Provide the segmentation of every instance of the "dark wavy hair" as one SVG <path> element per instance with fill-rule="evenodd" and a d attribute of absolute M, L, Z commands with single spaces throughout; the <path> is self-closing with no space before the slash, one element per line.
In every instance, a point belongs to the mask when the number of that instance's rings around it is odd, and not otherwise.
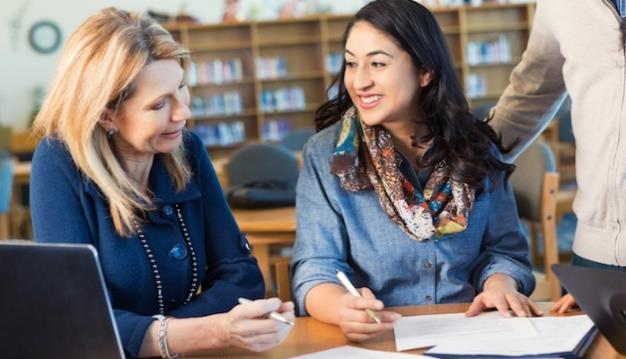
<path fill-rule="evenodd" d="M 411 56 L 414 65 L 418 70 L 430 72 L 433 78 L 429 85 L 423 88 L 419 100 L 419 107 L 429 134 L 418 138 L 414 134 L 412 146 L 416 146 L 422 141 L 434 140 L 432 146 L 417 163 L 421 167 L 433 169 L 439 162 L 445 160 L 455 178 L 467 183 L 478 191 L 483 190 L 484 179 L 488 176 L 494 186 L 499 171 L 505 171 L 504 183 L 516 166 L 501 161 L 493 149 L 494 144 L 501 153 L 507 153 L 511 148 L 504 148 L 500 139 L 486 121 L 480 120 L 471 114 L 452 63 L 450 54 L 443 34 L 432 13 L 423 6 L 411 0 L 376 0 L 361 8 L 350 21 L 343 36 L 343 47 L 354 24 L 360 21 L 365 21 L 392 38 L 396 44 Z M 329 99 L 333 86 L 337 87 L 337 94 L 318 108 L 315 114 L 316 127 L 318 131 L 339 121 L 343 113 L 353 105 L 343 81 L 346 67 L 345 60 L 338 74 L 327 91 Z"/>

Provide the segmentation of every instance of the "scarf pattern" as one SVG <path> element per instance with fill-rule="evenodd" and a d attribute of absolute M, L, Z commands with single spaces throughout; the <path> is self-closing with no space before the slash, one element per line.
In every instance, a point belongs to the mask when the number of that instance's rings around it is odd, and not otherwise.
<path fill-rule="evenodd" d="M 474 192 L 467 183 L 462 183 L 450 177 L 448 167 L 444 161 L 436 165 L 425 186 L 423 192 L 417 190 L 400 169 L 402 158 L 396 151 L 390 134 L 381 126 L 367 126 L 359 121 L 355 107 L 348 109 L 342 118 L 341 130 L 331 162 L 331 173 L 339 177 L 343 189 L 352 192 L 373 189 L 377 195 L 381 206 L 392 221 L 400 226 L 402 230 L 414 240 L 421 241 L 431 238 L 437 240 L 448 234 L 460 233 L 467 228 L 469 215 L 474 201 Z"/>

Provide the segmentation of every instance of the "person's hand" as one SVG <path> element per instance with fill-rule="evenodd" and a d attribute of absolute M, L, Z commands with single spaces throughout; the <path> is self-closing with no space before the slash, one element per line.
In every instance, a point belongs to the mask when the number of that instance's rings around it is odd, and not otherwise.
<path fill-rule="evenodd" d="M 573 296 L 572 295 L 568 293 L 562 297 L 552 306 L 550 310 L 553 311 L 560 313 L 558 314 L 563 314 L 565 313 L 575 306 L 576 306 L 576 302 Z"/>
<path fill-rule="evenodd" d="M 375 298 L 374 294 L 367 288 L 359 288 L 362 297 L 357 297 L 347 293 L 341 297 L 341 308 L 339 312 L 339 325 L 346 338 L 352 341 L 364 341 L 375 337 L 388 330 L 393 329 L 393 323 L 402 316 L 397 313 L 386 311 L 381 311 L 384 307 L 383 303 Z M 381 324 L 376 323 L 367 313 L 364 309 L 369 309 L 373 311 L 378 319 L 381 321 Z"/>
<path fill-rule="evenodd" d="M 474 316 L 488 308 L 496 308 L 503 316 L 510 317 L 510 309 L 517 317 L 529 317 L 534 315 L 539 316 L 543 315 L 543 311 L 530 299 L 517 291 L 515 282 L 511 277 L 497 272 L 485 281 L 483 292 L 476 296 L 469 308 L 466 312 L 466 316 Z"/>
<path fill-rule="evenodd" d="M 230 345 L 246 349 L 257 352 L 267 350 L 281 343 L 287 336 L 293 327 L 292 326 L 270 318 L 264 317 L 274 310 L 292 322 L 295 319 L 293 302 L 287 302 L 283 303 L 277 298 L 257 300 L 250 303 L 242 304 L 238 305 L 223 316 L 221 331 L 225 342 Z"/>

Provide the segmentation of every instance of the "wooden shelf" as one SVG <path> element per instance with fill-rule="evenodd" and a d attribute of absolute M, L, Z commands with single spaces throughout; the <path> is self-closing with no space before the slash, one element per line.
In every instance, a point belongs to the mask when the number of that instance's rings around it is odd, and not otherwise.
<path fill-rule="evenodd" d="M 504 62 L 490 63 L 470 64 L 467 66 L 471 69 L 480 68 L 503 67 L 513 67 L 517 65 L 520 61 L 522 57 L 516 57 L 511 60 L 511 61 Z"/>
<path fill-rule="evenodd" d="M 298 38 L 300 39 L 293 38 L 277 39 L 273 39 L 270 41 L 259 41 L 258 46 L 263 48 L 270 47 L 282 47 L 291 46 L 314 45 L 318 45 L 322 40 L 318 37 L 307 37 L 305 38 Z"/>
<path fill-rule="evenodd" d="M 215 52 L 219 51 L 242 50 L 250 50 L 252 46 L 251 42 L 244 41 L 242 42 L 235 42 L 219 44 L 212 44 L 208 45 L 196 46 L 191 49 L 192 53 L 196 52 Z"/>
<path fill-rule="evenodd" d="M 296 81 L 303 80 L 322 79 L 325 73 L 321 71 L 314 71 L 312 72 L 306 72 L 290 74 L 286 76 L 281 77 L 269 78 L 259 78 L 259 81 L 263 83 L 279 82 Z"/>
<path fill-rule="evenodd" d="M 203 88 L 208 87 L 206 88 L 219 87 L 231 86 L 244 85 L 252 85 L 256 82 L 254 78 L 242 78 L 244 79 L 234 81 L 230 81 L 218 83 L 197 83 L 193 85 L 190 85 L 191 88 Z"/>
<path fill-rule="evenodd" d="M 227 149 L 236 149 L 248 144 L 250 142 L 246 141 L 242 141 L 242 142 L 233 143 L 226 145 L 205 145 L 205 148 L 210 151 L 211 150 L 222 149 L 220 150 Z"/>
<path fill-rule="evenodd" d="M 267 111 L 265 111 L 261 112 L 265 115 L 279 115 L 288 114 L 303 113 L 312 112 L 316 111 L 319 106 L 319 104 L 310 104 L 305 107 L 306 108 L 300 109 L 289 109 L 285 110 Z"/>
<path fill-rule="evenodd" d="M 500 93 L 488 93 L 484 95 L 481 96 L 469 97 L 470 100 L 476 101 L 493 100 L 497 100 L 502 95 L 501 91 Z"/>
<path fill-rule="evenodd" d="M 202 115 L 194 116 L 193 119 L 197 121 L 210 120 L 228 118 L 236 118 L 256 116 L 257 112 L 256 109 L 247 109 L 242 112 L 238 113 L 210 114 L 212 115 Z"/>
<path fill-rule="evenodd" d="M 468 27 L 467 32 L 470 33 L 474 33 L 497 32 L 505 32 L 525 30 L 531 30 L 527 22 L 522 23 L 510 24 L 500 24 L 478 25 L 473 25 Z"/>
<path fill-rule="evenodd" d="M 328 55 L 342 50 L 342 44 L 345 27 L 351 19 L 351 15 L 320 15 L 297 19 L 262 21 L 247 21 L 231 24 L 168 24 L 167 28 L 189 49 L 197 60 L 210 62 L 216 60 L 227 62 L 236 59 L 241 60 L 241 73 L 248 76 L 240 80 L 220 83 L 203 83 L 190 86 L 192 95 L 202 96 L 207 94 L 216 95 L 228 91 L 237 91 L 245 109 L 242 113 L 199 116 L 190 121 L 190 127 L 201 124 L 205 121 L 224 122 L 239 120 L 245 122 L 247 140 L 241 144 L 208 147 L 212 154 L 227 155 L 229 151 L 248 143 L 262 141 L 265 119 L 279 117 L 291 122 L 291 128 L 299 128 L 309 124 L 308 119 L 326 97 L 326 90 L 338 73 L 326 72 L 325 66 Z M 477 103 L 498 100 L 508 81 L 508 71 L 518 63 L 525 48 L 534 14 L 534 5 L 526 3 L 520 4 L 488 4 L 478 7 L 460 6 L 431 9 L 435 16 L 448 42 L 454 68 L 463 85 L 470 74 L 483 77 L 488 86 L 486 95 L 467 99 Z M 495 37 L 499 39 L 498 34 L 505 34 L 510 45 L 512 58 L 510 62 L 472 65 L 465 64 L 468 42 L 493 42 Z M 301 87 L 306 95 L 307 107 L 300 109 L 273 111 L 262 111 L 260 100 L 263 91 L 292 86 Z M 277 62 L 286 76 L 274 78 L 259 78 L 256 69 L 257 58 L 272 59 L 285 59 Z"/>
<path fill-rule="evenodd" d="M 461 31 L 460 26 L 442 26 L 441 28 L 444 35 L 450 34 L 451 35 L 457 35 L 461 33 Z"/>

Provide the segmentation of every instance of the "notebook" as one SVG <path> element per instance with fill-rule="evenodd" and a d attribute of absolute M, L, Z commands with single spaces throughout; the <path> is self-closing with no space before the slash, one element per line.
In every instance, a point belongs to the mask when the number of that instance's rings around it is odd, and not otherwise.
<path fill-rule="evenodd" d="M 573 295 L 577 303 L 596 325 L 598 329 L 619 353 L 626 354 L 626 273 L 608 270 L 567 265 L 556 264 L 551 267 L 560 280 L 562 285 Z"/>
<path fill-rule="evenodd" d="M 0 356 L 8 358 L 63 358 L 67 359 L 80 358 L 125 358 L 123 353 L 95 249 L 89 245 L 64 245 L 6 242 L 0 244 L 0 307 L 2 311 L 0 318 Z"/>

